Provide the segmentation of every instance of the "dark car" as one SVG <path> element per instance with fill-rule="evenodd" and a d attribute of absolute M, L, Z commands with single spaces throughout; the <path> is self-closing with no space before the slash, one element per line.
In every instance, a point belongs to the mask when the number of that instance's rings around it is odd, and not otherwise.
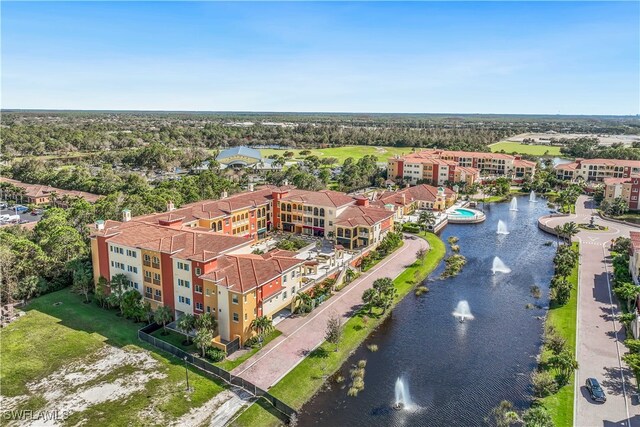
<path fill-rule="evenodd" d="M 606 396 L 603 390 L 598 381 L 594 378 L 588 378 L 585 385 L 590 394 L 593 401 L 600 402 L 606 402 Z"/>

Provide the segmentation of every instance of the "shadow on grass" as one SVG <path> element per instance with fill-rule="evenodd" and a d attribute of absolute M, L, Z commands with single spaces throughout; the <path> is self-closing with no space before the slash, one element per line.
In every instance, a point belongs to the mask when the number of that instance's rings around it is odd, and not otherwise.
<path fill-rule="evenodd" d="M 288 421 L 285 415 L 278 410 L 265 399 L 261 397 L 257 400 L 256 400 L 255 404 L 259 406 L 263 409 L 268 412 L 273 416 L 277 418 L 281 421 L 283 425 L 287 425 Z"/>
<path fill-rule="evenodd" d="M 102 308 L 93 303 L 84 305 L 82 296 L 72 293 L 70 289 L 66 288 L 59 291 L 44 295 L 31 301 L 24 310 L 27 312 L 35 310 L 58 319 L 60 324 L 69 328 L 99 335 L 105 338 L 106 343 L 114 346 L 121 347 L 128 345 L 142 345 L 137 336 L 137 331 L 145 325 L 141 323 L 137 323 L 117 315 L 117 311 Z"/>

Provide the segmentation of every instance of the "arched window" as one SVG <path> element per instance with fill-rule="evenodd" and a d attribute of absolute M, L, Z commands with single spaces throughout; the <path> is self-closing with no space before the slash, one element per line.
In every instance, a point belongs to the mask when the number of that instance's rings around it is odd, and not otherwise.
<path fill-rule="evenodd" d="M 325 211 L 324 208 L 320 208 L 319 212 L 320 216 L 324 216 L 325 215 Z"/>
<path fill-rule="evenodd" d="M 316 215 L 317 216 L 319 212 L 317 207 L 315 207 L 313 211 L 313 215 Z"/>

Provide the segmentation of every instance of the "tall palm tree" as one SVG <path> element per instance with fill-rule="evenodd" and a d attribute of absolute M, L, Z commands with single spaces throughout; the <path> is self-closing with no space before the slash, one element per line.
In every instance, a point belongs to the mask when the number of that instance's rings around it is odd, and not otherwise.
<path fill-rule="evenodd" d="M 124 314 L 123 309 L 124 309 L 123 300 L 124 293 L 125 293 L 129 283 L 128 277 L 124 274 L 120 273 L 113 276 L 110 283 L 111 292 L 115 297 L 122 316 Z"/>
<path fill-rule="evenodd" d="M 273 331 L 274 327 L 271 319 L 266 316 L 259 316 L 252 320 L 250 326 L 259 336 L 263 336 Z"/>
<path fill-rule="evenodd" d="M 578 226 L 575 222 L 571 221 L 563 225 L 562 230 L 563 234 L 567 240 L 567 241 L 569 245 L 573 236 L 574 236 L 580 231 Z"/>
<path fill-rule="evenodd" d="M 427 211 L 425 210 L 420 213 L 419 217 L 418 222 L 422 229 L 425 230 L 429 229 L 429 227 L 434 225 L 436 221 L 436 217 L 432 211 Z"/>
<path fill-rule="evenodd" d="M 172 320 L 172 313 L 171 309 L 167 306 L 161 306 L 156 310 L 154 314 L 154 318 L 155 322 L 162 325 L 165 336 L 166 334 L 166 324 Z"/>
<path fill-rule="evenodd" d="M 187 313 L 180 317 L 176 326 L 182 331 L 186 338 L 187 343 L 189 344 L 191 339 L 190 332 L 195 328 L 196 320 L 195 315 Z"/>

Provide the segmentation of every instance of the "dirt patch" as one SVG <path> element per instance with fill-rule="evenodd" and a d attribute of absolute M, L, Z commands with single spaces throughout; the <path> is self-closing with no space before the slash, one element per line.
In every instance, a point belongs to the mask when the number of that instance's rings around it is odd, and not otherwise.
<path fill-rule="evenodd" d="M 28 384 L 29 395 L 18 396 L 11 398 L 3 398 L 0 402 L 4 410 L 27 409 L 20 407 L 32 396 L 42 396 L 46 402 L 40 411 L 55 411 L 68 415 L 86 410 L 90 406 L 108 401 L 119 400 L 144 389 L 148 381 L 167 376 L 157 371 L 158 363 L 148 352 L 105 345 L 104 347 L 83 360 L 68 365 L 40 381 Z M 44 420 L 40 419 L 29 422 L 20 421 L 19 425 L 59 425 L 63 420 Z"/>

